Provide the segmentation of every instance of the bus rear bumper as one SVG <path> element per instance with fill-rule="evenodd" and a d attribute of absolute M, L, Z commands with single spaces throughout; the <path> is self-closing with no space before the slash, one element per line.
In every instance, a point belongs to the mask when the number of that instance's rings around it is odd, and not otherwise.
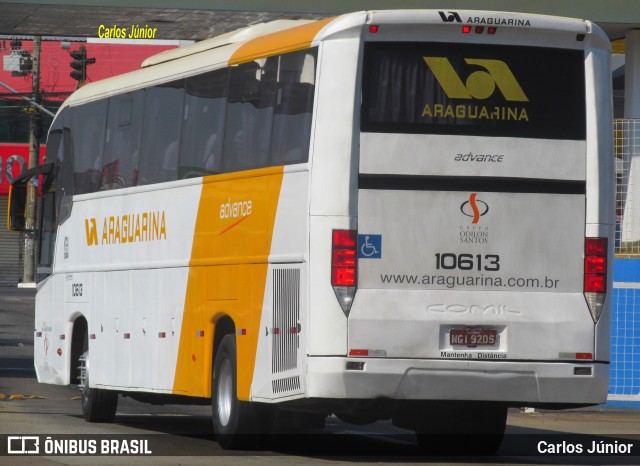
<path fill-rule="evenodd" d="M 474 400 L 522 403 L 598 404 L 606 403 L 609 381 L 609 365 L 605 363 L 531 362 L 393 359 L 329 357 L 309 357 L 307 369 L 307 395 L 312 398 L 363 399 L 386 398 L 406 400 Z M 347 362 L 365 363 L 363 369 L 347 370 Z M 591 367 L 591 375 L 576 375 L 584 372 Z"/>

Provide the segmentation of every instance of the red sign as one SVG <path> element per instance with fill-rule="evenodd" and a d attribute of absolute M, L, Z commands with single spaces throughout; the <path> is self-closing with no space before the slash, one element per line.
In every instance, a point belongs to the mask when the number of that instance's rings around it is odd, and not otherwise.
<path fill-rule="evenodd" d="M 147 58 L 164 51 L 174 48 L 178 45 L 132 44 L 98 43 L 82 43 L 86 48 L 88 58 L 96 58 L 96 62 L 87 67 L 87 82 L 93 82 L 113 76 L 140 69 L 141 63 Z M 70 49 L 62 49 L 58 41 L 43 41 L 41 45 L 40 65 L 41 69 L 41 91 L 51 93 L 46 100 L 63 101 L 75 90 L 78 82 L 71 78 L 70 73 L 73 69 L 69 66 L 73 59 L 70 55 L 70 50 L 78 50 L 81 44 L 73 42 Z M 32 90 L 31 77 L 13 76 L 10 71 L 5 71 L 0 65 L 0 81 L 9 85 L 19 93 L 31 94 Z M 22 48 L 33 55 L 33 41 L 22 40 Z M 7 91 L 0 87 L 3 92 Z"/>
<path fill-rule="evenodd" d="M 10 182 L 19 176 L 21 172 L 28 168 L 29 152 L 29 144 L 22 144 L 0 143 L 0 195 L 8 195 Z M 40 163 L 44 163 L 44 158 L 46 147 L 43 143 L 40 147 Z"/>

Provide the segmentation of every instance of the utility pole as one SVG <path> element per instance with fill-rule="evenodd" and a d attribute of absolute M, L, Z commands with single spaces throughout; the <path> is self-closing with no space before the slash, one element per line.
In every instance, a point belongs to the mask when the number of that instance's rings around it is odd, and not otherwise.
<path fill-rule="evenodd" d="M 36 168 L 39 164 L 40 143 L 41 129 L 41 115 L 40 110 L 37 105 L 32 105 L 29 112 L 30 118 L 29 151 L 29 168 Z M 35 265 L 35 237 L 34 233 L 27 232 L 24 238 L 23 274 L 22 279 L 23 284 L 35 282 L 34 263 Z M 41 36 L 34 36 L 34 44 L 32 74 L 32 101 L 39 105 L 40 95 L 40 60 Z M 26 230 L 35 230 L 36 222 L 36 205 L 38 177 L 34 177 L 29 182 L 27 192 L 26 215 Z"/>

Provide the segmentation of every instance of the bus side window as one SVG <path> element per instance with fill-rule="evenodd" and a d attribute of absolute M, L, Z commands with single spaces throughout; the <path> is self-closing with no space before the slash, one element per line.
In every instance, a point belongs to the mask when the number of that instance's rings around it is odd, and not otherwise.
<path fill-rule="evenodd" d="M 170 83 L 148 88 L 145 93 L 144 116 L 138 178 L 138 185 L 145 185 L 155 183 L 178 180 L 178 160 L 180 149 L 181 130 L 184 94 L 184 80 L 179 80 Z"/>
<path fill-rule="evenodd" d="M 227 99 L 228 69 L 222 69 L 187 78 L 179 170 L 179 178 L 182 179 L 222 172 L 222 148 L 224 137 L 224 127 Z"/>
<path fill-rule="evenodd" d="M 71 112 L 67 108 L 56 118 L 48 135 L 45 162 L 54 164 L 53 172 L 49 175 L 44 177 L 41 184 L 42 194 L 40 201 L 40 215 L 38 229 L 39 233 L 38 238 L 39 245 L 38 250 L 36 278 L 38 282 L 44 279 L 51 274 L 56 241 L 57 227 L 61 224 L 70 216 L 74 177 L 73 164 L 73 154 L 71 144 L 70 130 L 67 126 Z"/>
<path fill-rule="evenodd" d="M 104 159 L 102 170 L 101 190 L 112 189 L 136 185 L 140 145 L 144 100 L 144 91 L 137 91 L 109 98 L 109 108 L 107 126 L 107 136 Z"/>
<path fill-rule="evenodd" d="M 57 225 L 57 212 L 61 195 L 56 196 L 56 187 L 55 178 L 61 173 L 59 169 L 63 160 L 61 155 L 64 151 L 63 144 L 63 132 L 62 125 L 57 123 L 63 120 L 62 115 L 58 119 L 54 128 L 50 131 L 47 142 L 46 162 L 51 162 L 55 163 L 54 171 L 50 176 L 53 178 L 48 179 L 46 184 L 41 185 L 43 190 L 41 201 L 40 215 L 38 259 L 38 268 L 37 273 L 39 281 L 51 273 L 51 268 L 55 246 L 55 236 Z"/>
<path fill-rule="evenodd" d="M 70 108 L 70 126 L 74 164 L 74 194 L 81 194 L 94 192 L 100 190 L 103 161 L 103 157 L 108 103 L 106 99 Z"/>
<path fill-rule="evenodd" d="M 314 97 L 315 75 L 315 68 L 317 49 L 311 49 L 287 54 L 280 56 L 276 97 L 270 155 L 270 165 L 282 165 L 307 162 L 309 147 L 311 132 L 311 123 Z"/>
<path fill-rule="evenodd" d="M 229 98 L 227 107 L 223 156 L 223 170 L 228 172 L 263 167 L 268 165 L 270 142 L 273 117 L 273 109 L 275 98 L 275 85 L 277 77 L 277 57 L 271 57 L 242 64 L 230 69 L 229 86 Z"/>

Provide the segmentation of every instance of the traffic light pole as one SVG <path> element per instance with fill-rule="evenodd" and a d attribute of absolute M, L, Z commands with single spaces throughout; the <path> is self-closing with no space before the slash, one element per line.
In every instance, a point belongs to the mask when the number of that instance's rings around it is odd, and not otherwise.
<path fill-rule="evenodd" d="M 33 104 L 30 108 L 29 161 L 28 168 L 34 168 L 38 166 L 39 161 L 41 126 L 41 116 L 39 107 Z M 35 235 L 32 233 L 27 233 L 24 238 L 24 246 L 22 284 L 30 284 L 35 282 L 35 275 L 34 271 L 35 259 Z M 41 36 L 34 36 L 34 43 L 32 77 L 32 101 L 38 104 L 40 96 L 40 60 Z M 35 177 L 28 183 L 26 210 L 26 230 L 35 230 L 36 222 L 37 177 Z"/>
<path fill-rule="evenodd" d="M 75 71 L 71 71 L 70 76 L 78 82 L 77 88 L 81 87 L 85 84 L 87 77 L 87 66 L 96 63 L 96 58 L 87 58 L 87 51 L 84 45 L 80 45 L 79 49 L 69 52 L 73 59 L 70 63 L 71 68 Z"/>

